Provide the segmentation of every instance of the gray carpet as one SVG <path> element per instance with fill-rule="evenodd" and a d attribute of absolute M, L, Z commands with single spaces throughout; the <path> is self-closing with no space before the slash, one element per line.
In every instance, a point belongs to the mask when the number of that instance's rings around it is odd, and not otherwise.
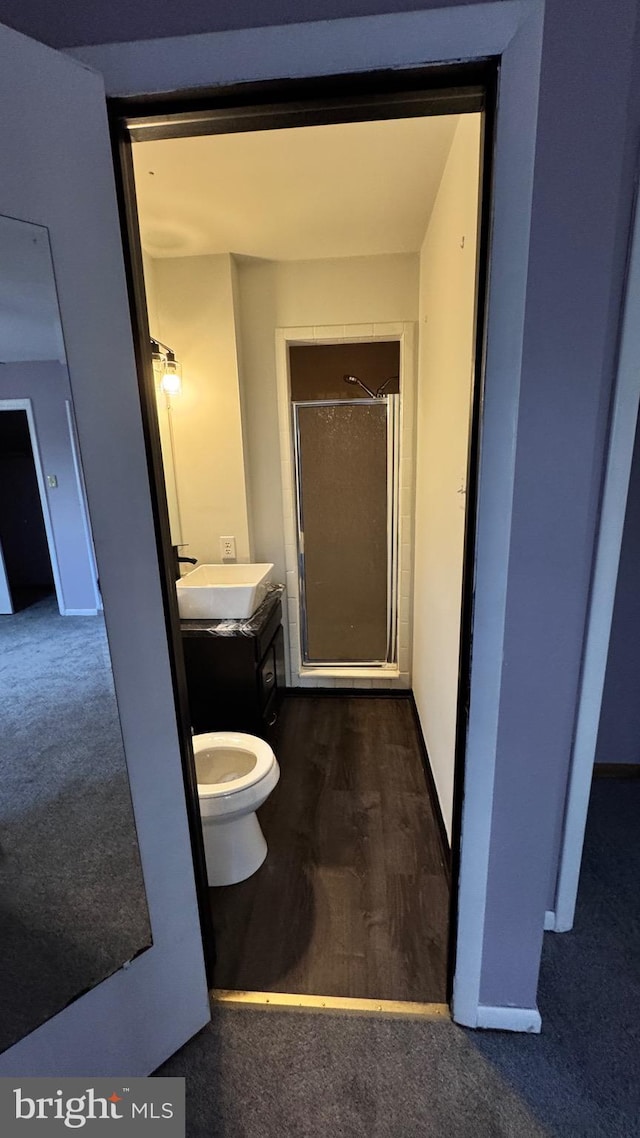
<path fill-rule="evenodd" d="M 498 1032 L 467 1032 L 450 1023 L 359 1018 L 336 1014 L 234 1008 L 214 1009 L 212 1023 L 156 1073 L 187 1077 L 187 1138 L 320 1138 L 326 1135 L 385 1138 L 627 1138 L 640 1135 L 640 1094 L 638 1087 L 640 980 L 640 844 L 637 837 L 640 814 L 640 781 L 603 780 L 594 784 L 576 926 L 572 934 L 546 935 L 539 999 L 544 1024 L 542 1036 L 519 1036 Z"/>
<path fill-rule="evenodd" d="M 501 1034 L 483 1033 L 473 1039 L 478 1050 L 547 1124 L 551 1134 L 619 1138 L 635 1138 L 640 1132 L 640 894 L 640 779 L 595 779 L 592 789 L 575 925 L 571 933 L 545 935 L 538 1003 L 544 1023 L 540 1038 L 524 1038 L 511 1045 Z"/>
<path fill-rule="evenodd" d="M 101 617 L 61 617 L 53 600 L 47 598 L 12 616 L 0 616 L 0 790 L 0 1050 L 4 1049 L 116 969 L 151 941 L 104 623 Z"/>
<path fill-rule="evenodd" d="M 323 1138 L 337 1135 L 352 1138 L 481 1138 L 504 1135 L 510 1138 L 540 1138 L 547 1133 L 464 1032 L 447 1023 L 364 1018 L 330 1013 L 285 1012 L 242 1008 L 215 1010 L 212 1024 L 156 1073 L 166 1075 L 184 1075 L 187 1080 L 187 1138 Z"/>

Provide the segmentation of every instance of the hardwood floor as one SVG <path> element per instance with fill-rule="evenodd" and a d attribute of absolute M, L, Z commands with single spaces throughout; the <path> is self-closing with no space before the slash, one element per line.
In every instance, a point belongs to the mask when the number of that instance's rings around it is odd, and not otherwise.
<path fill-rule="evenodd" d="M 426 785 L 416 727 L 409 699 L 300 697 L 285 698 L 274 748 L 281 768 L 281 781 L 259 814 L 270 852 L 257 874 L 240 884 L 210 890 L 217 949 L 216 988 L 439 1002 L 445 1001 L 449 890 L 436 821 Z"/>

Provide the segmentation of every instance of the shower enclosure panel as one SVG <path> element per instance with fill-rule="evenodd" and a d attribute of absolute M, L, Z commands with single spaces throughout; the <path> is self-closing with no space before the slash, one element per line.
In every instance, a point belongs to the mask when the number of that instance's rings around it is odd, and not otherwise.
<path fill-rule="evenodd" d="M 385 398 L 299 402 L 293 404 L 295 448 L 300 598 L 303 666 L 384 666 L 395 662 L 396 642 L 398 447 L 398 395 Z"/>

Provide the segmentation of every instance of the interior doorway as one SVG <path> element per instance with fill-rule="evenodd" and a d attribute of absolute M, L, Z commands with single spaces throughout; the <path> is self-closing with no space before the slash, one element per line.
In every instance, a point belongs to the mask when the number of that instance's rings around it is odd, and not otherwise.
<path fill-rule="evenodd" d="M 43 483 L 44 476 L 37 459 L 27 407 L 13 401 L 3 401 L 0 405 L 0 578 L 0 611 L 7 614 L 19 611 L 52 594 L 57 594 L 55 551 L 52 547 L 51 526 Z"/>
<path fill-rule="evenodd" d="M 457 863 L 459 839 L 459 802 L 460 780 L 464 755 L 466 700 L 469 677 L 469 648 L 471 615 L 469 597 L 472 590 L 476 479 L 476 470 L 478 458 L 478 436 L 481 390 L 480 373 L 480 354 L 479 350 L 484 332 L 483 292 L 478 289 L 478 282 L 484 282 L 487 234 L 486 227 L 488 205 L 486 194 L 482 201 L 482 213 L 484 220 L 484 228 L 476 246 L 476 233 L 471 241 L 468 229 L 457 236 L 457 248 L 462 252 L 466 249 L 473 265 L 470 315 L 465 335 L 470 347 L 470 354 L 466 364 L 467 401 L 465 414 L 463 399 L 456 413 L 462 408 L 461 420 L 463 427 L 462 461 L 460 461 L 460 450 L 456 445 L 455 487 L 453 491 L 456 510 L 456 523 L 450 529 L 455 530 L 455 544 L 458 560 L 457 573 L 449 575 L 453 584 L 451 596 L 457 595 L 457 601 L 452 611 L 449 606 L 449 597 L 444 608 L 452 613 L 451 619 L 441 627 L 442 638 L 436 649 L 432 648 L 436 664 L 438 655 L 444 653 L 446 640 L 447 667 L 442 670 L 450 680 L 453 674 L 453 683 L 449 682 L 447 693 L 449 708 L 445 723 L 442 716 L 435 716 L 440 720 L 437 733 L 437 746 L 446 753 L 448 770 L 445 778 L 441 777 L 438 764 L 432 764 L 426 759 L 427 790 L 436 804 L 435 820 L 436 831 L 445 853 L 443 861 Z M 128 182 L 128 205 L 130 220 L 129 237 L 132 247 L 130 251 L 136 275 L 136 287 L 138 291 L 138 303 L 137 318 L 139 323 L 141 357 L 148 353 L 149 331 L 144 309 L 142 272 L 143 254 L 149 259 L 149 246 L 140 251 L 139 245 L 140 235 L 134 215 L 133 202 L 135 190 L 140 188 L 141 182 L 136 183 L 129 147 L 133 138 L 135 143 L 148 137 L 158 144 L 163 136 L 169 140 L 188 139 L 192 131 L 185 115 L 185 123 L 180 123 L 180 112 L 176 109 L 175 117 L 164 117 L 163 125 L 149 123 L 150 133 L 146 134 L 144 120 L 138 117 L 135 125 L 131 128 L 126 124 L 127 142 L 123 144 L 123 156 Z M 421 670 L 420 707 L 412 690 L 411 679 L 412 675 L 411 650 L 407 643 L 397 661 L 398 667 L 396 676 L 378 680 L 371 679 L 369 675 L 349 675 L 345 683 L 349 686 L 348 699 L 362 698 L 372 700 L 378 696 L 369 689 L 382 685 L 390 691 L 380 692 L 381 700 L 392 694 L 395 698 L 405 700 L 417 723 L 424 727 L 423 718 L 427 704 L 435 705 L 438 701 L 437 684 L 433 682 L 433 668 L 431 662 Z M 262 395 L 254 388 L 251 400 L 247 399 L 248 387 L 240 385 L 238 404 L 242 413 L 238 418 L 242 460 L 239 482 L 244 478 L 250 482 L 254 501 L 260 496 L 261 490 L 268 487 L 268 492 L 273 502 L 273 482 L 259 477 L 251 478 L 251 456 L 257 454 L 261 447 L 259 435 L 263 431 L 267 416 L 273 416 L 274 406 L 265 404 L 259 406 L 259 400 L 265 396 L 264 370 L 266 355 L 263 350 L 260 354 L 262 373 Z M 241 253 L 230 265 L 228 277 L 224 282 L 225 293 L 230 299 L 231 309 L 235 312 L 236 299 L 246 284 L 245 296 L 256 284 L 258 275 L 263 267 L 255 264 L 255 257 L 250 253 Z M 173 295 L 181 294 L 185 307 L 184 313 L 193 316 L 197 306 L 191 303 L 193 293 L 189 291 L 194 277 L 193 266 L 183 268 L 178 262 L 179 253 L 168 254 L 166 267 L 161 265 L 157 276 L 170 278 Z M 144 397 L 153 454 L 157 479 L 162 480 L 162 454 L 157 431 L 157 392 L 148 366 L 145 371 Z M 182 445 L 180 438 L 180 396 L 176 396 L 173 420 L 175 449 L 174 456 L 177 476 L 178 496 L 181 492 L 181 477 L 183 486 L 187 465 L 180 458 L 181 444 L 185 455 L 189 452 L 189 477 L 195 468 L 197 453 L 194 436 L 191 447 L 186 446 L 186 433 Z M 211 132 L 216 136 L 256 131 L 256 107 L 252 108 L 251 114 L 247 113 L 246 122 L 242 124 L 242 116 L 246 111 L 246 104 L 238 117 L 238 108 L 229 117 L 228 124 L 222 124 L 219 112 L 215 113 L 215 125 Z M 350 328 L 351 321 L 344 319 L 341 340 L 349 342 L 352 338 L 362 340 L 383 338 L 380 328 L 386 322 L 379 317 L 374 320 L 352 321 L 359 325 L 358 329 Z M 259 560 L 270 558 L 270 554 L 262 553 L 260 529 L 268 524 L 258 520 L 256 525 L 256 512 L 254 507 L 253 524 L 247 525 L 247 554 L 239 556 L 239 560 Z M 299 603 L 300 597 L 294 590 L 295 584 L 291 579 L 291 570 L 288 562 L 281 578 L 286 577 L 287 607 L 285 631 L 289 636 L 289 644 L 295 632 L 292 628 L 291 613 L 307 613 Z M 196 385 L 188 392 L 189 374 L 195 376 L 199 366 L 196 362 L 190 368 L 182 357 L 182 351 L 174 335 L 161 329 L 163 342 L 170 345 L 180 357 L 183 365 L 183 392 L 187 395 L 182 406 L 187 408 L 189 399 L 194 399 L 196 395 Z M 299 324 L 313 325 L 303 330 L 299 328 L 297 337 L 290 337 L 296 341 L 295 346 L 304 346 L 313 341 L 316 334 L 328 338 L 332 334 L 327 330 L 329 322 L 319 316 L 305 322 L 300 319 Z M 348 98 L 339 107 L 335 106 L 322 112 L 320 120 L 329 123 L 361 123 L 363 118 L 362 108 L 351 115 Z M 408 567 L 403 575 L 405 587 L 408 591 L 404 597 L 395 595 L 396 613 L 400 623 L 410 628 L 412 619 L 412 599 L 409 583 L 411 571 Z M 473 227 L 477 226 L 479 213 L 480 185 L 484 179 L 485 189 L 488 184 L 487 167 L 487 152 L 486 147 L 483 151 L 482 169 L 476 164 L 474 188 L 475 197 L 473 219 Z M 194 543 L 189 552 L 199 555 L 199 560 L 220 561 L 219 553 L 205 537 L 198 537 L 199 547 Z M 405 481 L 407 490 L 413 495 L 415 490 L 415 454 L 409 453 L 399 477 Z M 302 674 L 294 678 L 293 673 L 289 678 L 290 685 L 308 689 L 317 679 L 319 688 L 331 686 L 331 677 L 314 677 Z M 412 497 L 411 512 L 404 516 L 409 519 L 412 540 L 398 543 L 404 546 L 404 554 L 412 568 L 416 554 L 414 539 L 415 517 L 413 512 L 414 502 Z M 438 468 L 447 471 L 447 478 L 451 479 L 455 466 L 447 462 L 448 454 L 437 452 L 435 446 L 430 453 L 426 466 L 437 462 Z M 385 562 L 385 598 L 387 605 L 393 594 L 393 587 L 388 584 L 388 574 L 398 573 L 397 566 L 393 566 L 393 556 L 388 556 Z M 469 95 L 476 113 L 482 113 L 486 105 L 486 90 L 479 91 L 477 87 Z M 291 440 L 293 446 L 296 439 L 300 440 L 300 409 L 289 404 L 289 411 L 292 416 L 293 429 Z M 238 356 L 238 368 L 242 370 L 248 357 L 258 350 L 245 338 Z M 281 281 L 274 284 L 274 291 L 270 291 L 265 303 L 259 306 L 262 314 L 276 295 L 284 291 L 284 280 L 290 270 L 284 270 Z M 258 129 L 277 134 L 280 123 L 270 107 L 266 115 L 265 125 Z M 297 540 L 293 548 L 293 556 L 299 559 L 305 544 L 304 531 L 298 526 Z M 181 514 L 184 539 L 189 541 L 189 508 L 183 510 L 181 501 Z M 242 315 L 234 320 L 233 337 L 237 343 L 243 339 Z M 416 432 L 418 419 L 406 417 L 407 437 L 413 442 Z M 435 303 L 434 297 L 438 290 L 437 282 L 430 282 L 424 293 L 430 305 Z M 456 297 L 455 283 L 441 281 L 441 293 Z M 207 132 L 205 111 L 198 127 L 198 142 L 202 142 Z M 369 108 L 364 126 L 380 118 L 378 105 L 375 109 Z M 421 113 L 434 114 L 434 109 L 417 111 L 417 99 L 413 90 L 411 116 Z M 297 504 L 299 513 L 304 495 L 303 478 L 298 479 Z M 309 640 L 302 639 L 302 647 L 308 658 L 302 660 L 302 665 L 314 665 L 309 656 Z M 390 663 L 386 658 L 382 661 L 342 661 L 347 664 L 376 665 Z M 147 174 L 156 179 L 158 170 L 158 161 L 148 164 Z M 417 302 L 415 325 L 422 323 L 420 308 L 423 301 L 421 297 Z M 216 375 L 210 351 L 205 365 L 209 370 L 209 375 Z M 228 499 L 232 478 L 226 470 L 224 484 Z M 340 679 L 334 682 L 336 698 L 344 697 L 347 693 L 340 690 Z M 431 264 L 435 257 L 436 241 L 424 261 Z M 260 421 L 252 439 L 251 414 Z M 449 981 L 445 979 L 441 999 L 445 995 L 453 974 L 449 967 Z M 423 542 L 421 556 L 429 559 L 428 543 Z M 157 229 L 161 245 L 168 237 L 166 227 L 163 233 Z M 386 427 L 385 440 L 388 455 L 389 439 L 394 435 Z M 208 444 L 210 453 L 215 454 L 215 447 L 209 432 Z M 317 108 L 309 112 L 313 122 L 318 122 Z M 389 521 L 389 496 L 387 493 L 385 523 Z M 394 118 L 388 107 L 385 111 L 385 123 Z M 301 475 L 301 447 L 296 456 L 299 472 Z M 139 194 L 138 208 L 142 207 L 141 217 L 144 217 L 144 202 Z M 302 587 L 306 585 L 303 562 L 300 580 Z M 180 640 L 179 626 L 173 628 L 177 644 Z M 387 613 L 386 629 L 393 628 L 393 616 L 390 621 Z M 453 901 L 454 919 L 452 926 L 455 932 L 456 897 Z M 388 631 L 385 646 L 385 658 L 389 651 L 389 636 Z M 187 179 L 183 177 L 181 195 L 187 188 Z M 153 299 L 147 311 L 153 320 Z M 398 542 L 397 532 L 392 532 L 391 543 Z M 158 309 L 167 311 L 161 296 Z M 166 498 L 166 488 L 162 487 L 160 493 L 161 499 Z M 395 335 L 398 339 L 401 334 L 396 320 Z M 166 546 L 167 528 L 165 525 L 163 542 Z M 377 388 L 374 393 L 372 404 L 375 409 Z M 146 280 L 148 285 L 150 277 L 146 263 Z M 208 393 L 215 388 L 211 381 L 208 385 Z M 402 118 L 402 108 L 398 107 L 398 120 Z M 193 789 L 193 766 L 189 775 Z M 282 322 L 274 326 L 282 332 Z M 285 110 L 281 123 L 285 123 L 287 119 Z M 387 479 L 387 488 L 393 483 L 393 479 Z M 304 691 L 305 698 L 311 698 L 309 691 Z M 306 124 L 298 118 L 299 125 L 304 128 Z M 484 131 L 480 130 L 477 137 L 482 139 Z M 263 138 L 262 143 L 267 146 L 268 138 Z M 284 503 L 284 512 L 286 517 L 288 506 Z M 442 418 L 451 412 L 448 407 Z M 423 936 L 428 927 L 423 924 Z M 194 507 L 191 516 L 195 518 L 196 512 Z M 301 130 L 297 129 L 292 133 L 301 134 Z M 456 105 L 456 110 L 460 110 L 460 101 Z M 271 331 L 271 345 L 273 345 L 273 331 Z M 365 397 L 360 401 L 364 409 Z M 441 374 L 446 374 L 446 370 L 441 367 Z M 213 529 L 213 540 L 218 540 Z M 268 275 L 271 270 L 267 268 L 264 275 Z M 347 405 L 347 401 L 339 400 L 341 404 Z M 356 376 L 352 371 L 343 373 Z M 147 286 L 147 302 L 149 299 L 149 290 Z M 220 183 L 224 184 L 224 178 L 220 178 Z M 191 215 L 195 218 L 195 207 Z M 204 412 L 204 401 L 200 406 Z M 345 734 L 349 737 L 351 728 Z M 389 745 L 395 745 L 392 738 Z M 437 323 L 442 319 L 438 314 Z M 476 383 L 469 382 L 475 377 Z M 445 566 L 444 577 L 448 574 Z M 204 394 L 204 386 L 199 390 Z M 430 455 L 438 455 L 437 460 Z M 391 497 L 396 492 L 392 488 Z M 183 493 L 184 500 L 189 496 Z M 152 326 L 151 333 L 156 335 Z M 437 416 L 430 421 L 436 422 Z M 245 412 L 249 404 L 249 413 Z M 290 368 L 290 360 L 286 366 Z M 235 936 L 237 942 L 237 930 Z"/>

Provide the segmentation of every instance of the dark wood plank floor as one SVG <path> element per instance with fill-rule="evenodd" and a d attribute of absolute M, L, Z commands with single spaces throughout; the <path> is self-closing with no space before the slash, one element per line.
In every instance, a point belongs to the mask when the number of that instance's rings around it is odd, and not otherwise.
<path fill-rule="evenodd" d="M 280 783 L 258 815 L 270 850 L 261 869 L 244 883 L 210 890 L 217 949 L 216 988 L 439 1002 L 445 1001 L 449 890 L 434 814 L 426 785 L 415 723 L 408 699 L 332 698 L 310 696 L 285 698 L 274 748 L 281 767 Z"/>

